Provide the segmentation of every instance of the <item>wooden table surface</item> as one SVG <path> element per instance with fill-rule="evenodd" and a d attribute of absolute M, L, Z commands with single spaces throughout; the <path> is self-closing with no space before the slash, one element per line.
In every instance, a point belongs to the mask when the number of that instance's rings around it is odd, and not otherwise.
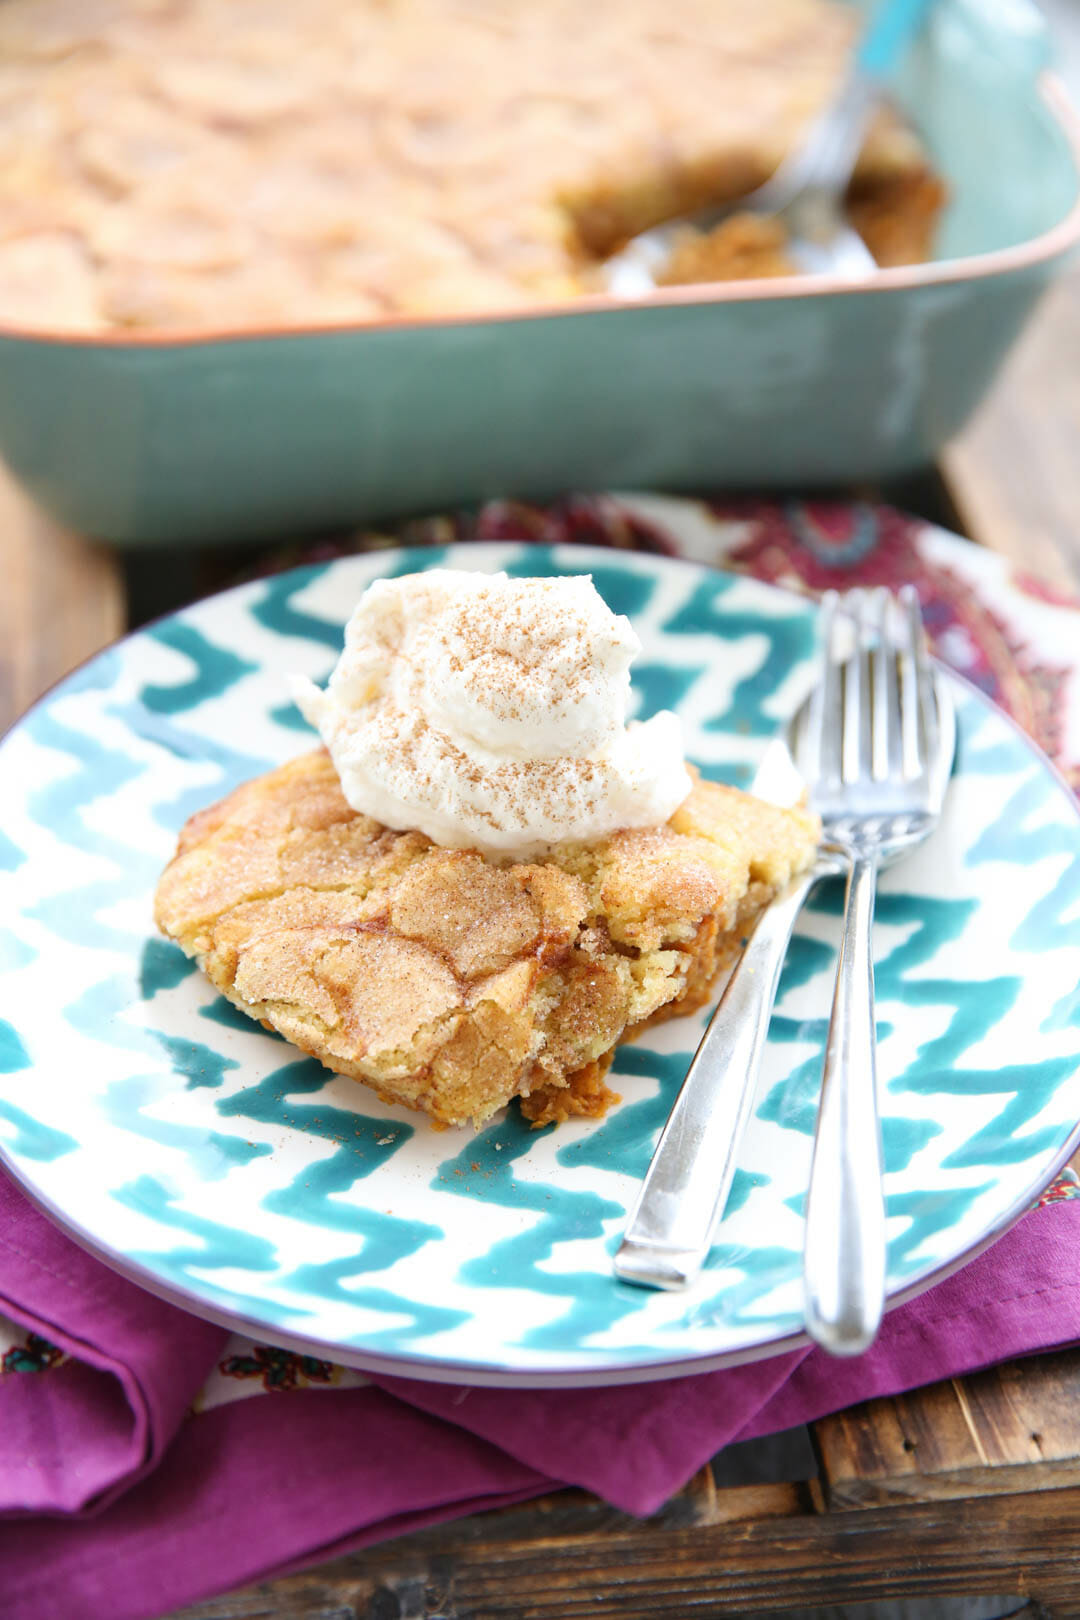
<path fill-rule="evenodd" d="M 743 1456 L 734 1474 L 763 1482 L 730 1484 L 730 1459 L 704 1470 L 660 1513 L 646 1522 L 632 1520 L 579 1491 L 563 1491 L 528 1505 L 457 1522 L 186 1609 L 172 1620 L 414 1620 L 437 1616 L 449 1620 L 565 1620 L 576 1615 L 632 1620 L 693 1614 L 738 1615 L 873 1599 L 1018 1594 L 1033 1601 L 1028 1613 L 1080 1618 L 1080 1350 L 1012 1364 L 893 1399 L 873 1401 L 818 1423 L 781 1468 Z M 962 531 L 1060 587 L 1080 592 L 1080 268 L 1062 279 L 1045 300 L 977 418 L 943 458 L 937 497 Z M 123 631 L 128 618 L 126 569 L 115 553 L 60 530 L 0 474 L 0 723 L 7 725 L 49 684 Z"/>

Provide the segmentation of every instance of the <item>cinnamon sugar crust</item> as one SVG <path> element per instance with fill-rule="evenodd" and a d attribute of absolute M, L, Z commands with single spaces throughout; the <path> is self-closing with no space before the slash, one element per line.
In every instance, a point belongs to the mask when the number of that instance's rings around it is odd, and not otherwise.
<path fill-rule="evenodd" d="M 603 1081 L 616 1044 L 649 1022 L 702 1005 L 760 910 L 814 854 L 819 826 L 808 812 L 779 810 L 730 788 L 696 780 L 689 797 L 666 825 L 617 833 L 591 846 L 565 845 L 535 863 L 495 863 L 474 852 L 439 848 L 417 832 L 393 832 L 348 806 L 327 753 L 301 755 L 191 818 L 157 887 L 155 919 L 231 1002 L 333 1070 L 371 1085 L 384 1101 L 424 1111 L 439 1125 L 480 1124 L 514 1097 L 537 1126 L 576 1115 L 600 1116 L 615 1098 Z"/>
<path fill-rule="evenodd" d="M 858 22 L 855 8 L 826 0 L 589 0 L 354 0 L 94 0 L 5 0 L 0 7 L 0 321 L 32 330 L 234 330 L 502 311 L 557 304 L 603 287 L 595 265 L 639 230 L 743 197 L 763 183 L 841 82 Z M 850 200 L 855 224 L 882 265 L 925 259 L 945 195 L 924 147 L 895 111 L 876 117 L 860 156 Z M 774 252 L 751 251 L 744 233 L 721 233 L 675 277 L 773 274 Z"/>

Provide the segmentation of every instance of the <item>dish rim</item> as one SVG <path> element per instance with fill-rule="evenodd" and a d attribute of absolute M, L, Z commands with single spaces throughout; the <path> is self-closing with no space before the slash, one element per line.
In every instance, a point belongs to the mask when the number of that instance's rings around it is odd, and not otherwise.
<path fill-rule="evenodd" d="M 558 303 L 537 303 L 513 309 L 422 315 L 388 315 L 366 320 L 313 324 L 301 323 L 253 328 L 179 328 L 161 331 L 110 329 L 101 332 L 61 331 L 46 327 L 36 329 L 0 322 L 0 340 L 104 350 L 167 350 L 277 339 L 497 325 L 647 309 L 782 301 L 800 298 L 817 299 L 853 293 L 870 294 L 980 280 L 1028 268 L 1050 260 L 1080 242 L 1080 110 L 1075 109 L 1059 75 L 1044 68 L 1036 79 L 1038 95 L 1065 136 L 1073 161 L 1075 196 L 1065 216 L 1046 230 L 1011 247 L 914 265 L 877 269 L 868 281 L 856 287 L 841 277 L 788 275 L 754 281 L 728 281 L 661 288 L 641 297 L 626 300 L 604 293 L 584 295 Z"/>
<path fill-rule="evenodd" d="M 784 1334 L 733 1350 L 619 1366 L 591 1367 L 579 1364 L 548 1372 L 432 1357 L 380 1354 L 277 1327 L 239 1309 L 219 1308 L 194 1291 L 173 1283 L 89 1233 L 26 1179 L 6 1143 L 0 1140 L 0 1166 L 30 1202 L 87 1253 L 130 1282 L 176 1308 L 259 1343 L 267 1343 L 378 1376 L 412 1378 L 419 1382 L 498 1388 L 598 1388 L 653 1382 L 714 1372 L 814 1346 L 804 1331 Z M 1017 1224 L 1080 1149 L 1080 1119 L 1035 1179 L 966 1250 L 913 1278 L 886 1298 L 886 1314 L 915 1298 L 974 1261 Z M 0 747 L 61 688 L 115 648 L 140 638 L 155 626 L 206 601 L 225 596 L 254 582 L 243 580 L 185 604 L 130 631 L 88 657 L 53 684 L 0 735 Z M 980 705 L 1003 720 L 1032 759 L 1060 789 L 1080 823 L 1080 799 L 1057 766 L 1013 718 L 963 675 L 935 659 L 944 674 Z M 639 555 L 651 564 L 724 574 L 692 558 L 614 551 L 610 558 L 624 563 Z M 812 612 L 815 600 L 771 582 L 735 575 L 769 593 L 775 593 Z M 557 544 L 544 549 L 580 551 L 586 559 L 609 555 L 607 547 Z M 501 540 L 488 543 L 498 547 L 523 541 Z M 347 558 L 327 558 L 321 566 L 330 566 Z M 373 554 L 383 558 L 407 547 Z"/>

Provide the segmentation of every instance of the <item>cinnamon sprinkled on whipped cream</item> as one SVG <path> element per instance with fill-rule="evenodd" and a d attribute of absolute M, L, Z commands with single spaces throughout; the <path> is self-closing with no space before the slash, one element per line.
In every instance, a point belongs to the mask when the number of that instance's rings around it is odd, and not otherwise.
<path fill-rule="evenodd" d="M 587 576 L 536 579 L 435 570 L 371 584 L 347 624 L 344 650 L 324 692 L 301 676 L 291 682 L 295 701 L 328 747 L 350 806 L 395 830 L 417 829 L 442 846 L 475 848 L 487 854 L 527 860 L 555 844 L 593 841 L 620 828 L 658 825 L 668 819 L 692 788 L 683 760 L 680 722 L 667 710 L 642 723 L 627 722 L 631 663 L 641 645 L 627 618 L 610 612 Z"/>

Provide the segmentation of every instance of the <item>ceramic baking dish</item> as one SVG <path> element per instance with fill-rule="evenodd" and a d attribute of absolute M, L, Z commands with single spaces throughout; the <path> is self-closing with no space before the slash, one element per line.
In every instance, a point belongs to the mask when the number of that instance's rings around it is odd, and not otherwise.
<path fill-rule="evenodd" d="M 1022 0 L 942 0 L 892 88 L 952 192 L 933 264 L 880 271 L 860 290 L 803 278 L 672 288 L 632 305 L 598 297 L 511 315 L 392 321 L 334 329 L 67 336 L 0 330 L 0 453 L 19 480 L 56 516 L 82 531 L 126 544 L 268 537 L 459 504 L 500 493 L 540 497 L 568 488 L 775 488 L 889 479 L 923 467 L 972 412 L 1033 305 L 1080 234 L 1080 124 L 1047 68 L 1043 25 Z"/>

